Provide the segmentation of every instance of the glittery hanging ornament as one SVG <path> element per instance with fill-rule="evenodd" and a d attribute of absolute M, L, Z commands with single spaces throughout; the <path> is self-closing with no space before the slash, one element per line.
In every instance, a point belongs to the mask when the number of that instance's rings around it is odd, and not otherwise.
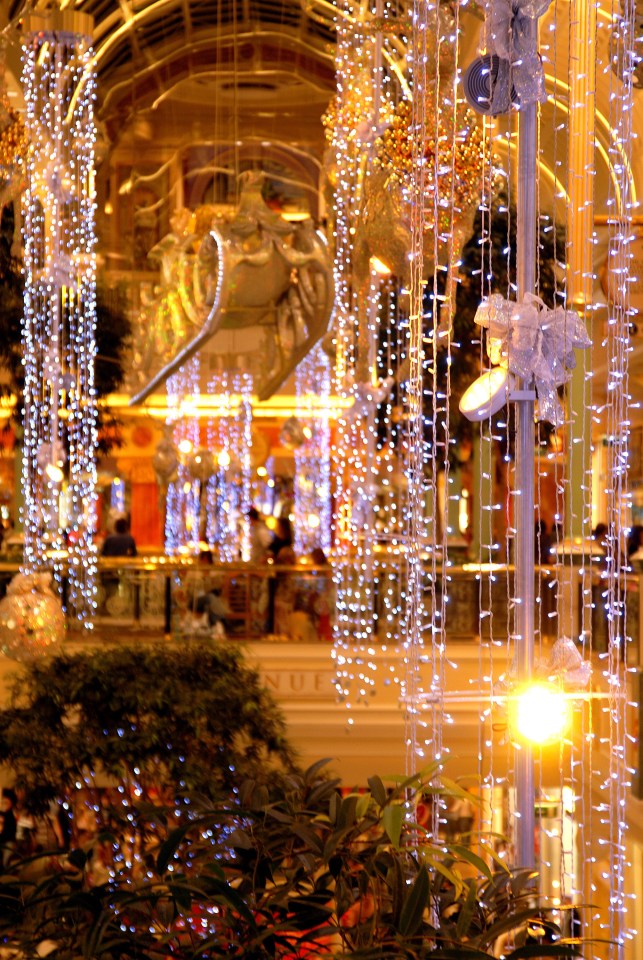
<path fill-rule="evenodd" d="M 65 622 L 61 603 L 51 590 L 51 575 L 47 573 L 33 574 L 17 574 L 8 585 L 6 597 L 0 603 L 0 653 L 12 659 L 29 664 L 44 654 L 53 652 L 60 646 L 64 638 Z"/>

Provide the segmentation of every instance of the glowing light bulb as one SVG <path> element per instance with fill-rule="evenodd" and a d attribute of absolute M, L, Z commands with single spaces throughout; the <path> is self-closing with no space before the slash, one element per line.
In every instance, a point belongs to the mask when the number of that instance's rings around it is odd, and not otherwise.
<path fill-rule="evenodd" d="M 55 483 L 60 483 L 64 478 L 64 474 L 62 468 L 58 464 L 50 463 L 46 465 L 45 471 L 48 477 Z"/>
<path fill-rule="evenodd" d="M 563 691 L 553 686 L 544 684 L 532 684 L 517 694 L 510 707 L 511 726 L 515 734 L 522 739 L 537 744 L 545 745 L 560 740 L 569 726 L 571 719 L 570 701 Z"/>
<path fill-rule="evenodd" d="M 374 272 L 381 276 L 389 276 L 392 272 L 389 266 L 376 256 L 372 256 L 370 259 L 370 266 Z"/>
<path fill-rule="evenodd" d="M 188 454 L 192 452 L 193 448 L 193 444 L 191 440 L 186 437 L 179 442 L 178 447 L 179 451 L 183 454 Z"/>
<path fill-rule="evenodd" d="M 225 468 L 229 466 L 231 462 L 231 458 L 229 453 L 224 450 L 219 453 L 217 458 L 217 462 L 220 467 Z"/>

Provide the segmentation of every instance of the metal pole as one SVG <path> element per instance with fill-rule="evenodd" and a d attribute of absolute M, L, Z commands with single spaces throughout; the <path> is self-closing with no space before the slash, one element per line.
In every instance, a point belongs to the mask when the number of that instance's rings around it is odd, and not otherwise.
<path fill-rule="evenodd" d="M 517 686 L 530 682 L 533 671 L 534 645 L 534 555 L 535 543 L 534 488 L 534 398 L 523 396 L 516 400 L 515 531 L 515 576 L 514 589 L 515 611 L 514 632 Z M 517 293 L 519 303 L 526 294 L 535 292 L 536 239 L 537 103 L 520 106 L 518 114 L 517 262 Z M 531 746 L 525 743 L 516 751 L 515 773 L 516 791 L 516 857 L 520 867 L 531 868 L 535 862 L 534 830 L 535 826 L 535 803 L 533 753 Z M 536 47 L 538 27 L 536 20 L 527 20 L 531 43 Z M 522 393 L 531 392 L 532 382 L 523 381 L 520 385 Z"/>

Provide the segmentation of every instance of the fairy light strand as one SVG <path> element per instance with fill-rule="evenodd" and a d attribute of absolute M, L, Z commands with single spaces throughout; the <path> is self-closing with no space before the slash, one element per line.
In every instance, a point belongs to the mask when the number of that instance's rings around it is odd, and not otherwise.
<path fill-rule="evenodd" d="M 62 556 L 67 555 L 67 611 L 86 628 L 91 628 L 96 607 L 96 552 L 93 542 L 96 506 L 96 398 L 94 382 L 95 338 L 95 275 L 94 106 L 96 91 L 92 62 L 91 19 L 79 14 L 73 21 L 83 27 L 84 33 L 71 32 L 65 20 L 39 20 L 31 32 L 29 20 L 23 43 L 22 79 L 26 108 L 26 126 L 30 143 L 26 167 L 27 184 L 23 199 L 25 287 L 23 329 L 23 350 L 25 371 L 23 465 L 24 513 L 24 568 L 27 573 L 53 561 L 55 579 L 62 592 Z"/>

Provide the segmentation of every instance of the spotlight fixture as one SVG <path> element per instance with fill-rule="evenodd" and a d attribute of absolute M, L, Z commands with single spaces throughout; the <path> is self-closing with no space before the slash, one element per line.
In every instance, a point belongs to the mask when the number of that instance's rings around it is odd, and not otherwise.
<path fill-rule="evenodd" d="M 508 393 L 515 387 L 515 380 L 505 367 L 494 367 L 484 373 L 466 390 L 461 399 L 459 405 L 460 412 L 469 420 L 473 422 L 478 422 L 489 418 L 501 410 L 508 398 Z"/>

